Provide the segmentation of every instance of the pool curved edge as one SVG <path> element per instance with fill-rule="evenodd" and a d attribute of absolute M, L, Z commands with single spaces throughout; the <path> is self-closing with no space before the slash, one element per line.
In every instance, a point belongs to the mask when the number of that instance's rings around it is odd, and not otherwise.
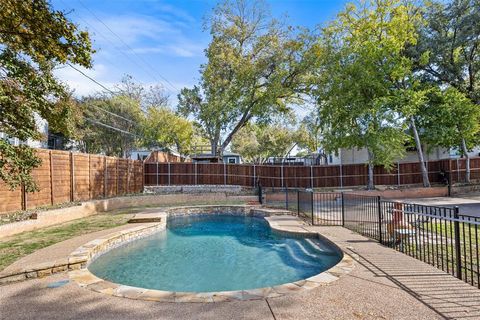
<path fill-rule="evenodd" d="M 246 206 L 200 206 L 196 207 L 178 207 L 165 210 L 165 218 L 161 222 L 145 224 L 110 234 L 101 238 L 93 240 L 78 248 L 69 255 L 69 262 L 76 262 L 81 268 L 69 271 L 69 278 L 81 287 L 97 292 L 113 296 L 139 300 L 166 302 L 213 302 L 259 300 L 269 298 L 279 297 L 289 294 L 309 290 L 332 283 L 353 270 L 355 264 L 354 259 L 338 247 L 335 243 L 318 233 L 307 229 L 305 223 L 285 210 L 277 210 Z M 262 216 L 267 220 L 271 229 L 275 231 L 301 236 L 320 238 L 336 248 L 342 255 L 342 259 L 335 265 L 329 269 L 306 279 L 270 287 L 244 290 L 213 292 L 175 292 L 141 288 L 115 283 L 99 278 L 89 271 L 88 266 L 96 257 L 116 247 L 166 229 L 166 221 L 168 216 L 187 211 L 187 214 L 196 213 L 211 213 L 204 210 L 209 210 L 213 213 L 225 212 L 226 209 L 233 214 L 246 214 Z"/>

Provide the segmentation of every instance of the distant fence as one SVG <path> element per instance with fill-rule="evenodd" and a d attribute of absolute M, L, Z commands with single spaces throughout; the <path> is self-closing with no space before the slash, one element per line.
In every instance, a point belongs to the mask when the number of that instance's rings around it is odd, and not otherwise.
<path fill-rule="evenodd" d="M 0 213 L 22 210 L 74 201 L 81 201 L 141 192 L 143 188 L 143 166 L 141 161 L 117 158 L 104 156 L 52 150 L 37 149 L 37 154 L 43 163 L 37 168 L 33 170 L 33 176 L 40 190 L 33 193 L 26 193 L 24 188 L 19 188 L 14 191 L 10 191 L 7 185 L 0 179 Z"/>
<path fill-rule="evenodd" d="M 421 205 L 394 201 L 386 201 L 376 196 L 369 196 L 352 193 L 341 193 L 335 192 L 325 193 L 291 189 L 287 190 L 275 191 L 263 190 L 263 201 L 266 206 L 288 209 L 307 220 L 313 225 L 333 225 L 342 226 L 394 249 L 438 268 L 480 289 L 480 217 L 476 217 L 459 214 L 458 207 L 453 208 Z"/>
<path fill-rule="evenodd" d="M 246 187 L 255 187 L 259 182 L 263 187 L 282 188 L 317 188 L 362 186 L 367 184 L 368 176 L 368 168 L 365 164 L 347 165 L 299 166 L 264 165 L 209 163 L 145 163 L 145 185 L 199 185 L 204 184 L 227 185 L 238 185 Z M 382 167 L 377 166 L 374 170 L 374 181 L 376 185 L 409 185 L 422 183 L 422 176 L 419 163 L 414 162 L 410 163 L 398 163 L 389 171 Z M 465 159 L 445 159 L 426 162 L 429 178 L 432 183 L 443 183 L 445 178 L 440 174 L 443 172 L 449 175 L 452 183 L 465 181 Z M 480 158 L 471 158 L 471 179 L 480 179 Z"/>

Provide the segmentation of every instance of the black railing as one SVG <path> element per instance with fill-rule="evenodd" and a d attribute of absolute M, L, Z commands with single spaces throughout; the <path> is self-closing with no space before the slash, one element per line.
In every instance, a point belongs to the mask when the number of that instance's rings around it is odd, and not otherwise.
<path fill-rule="evenodd" d="M 342 226 L 396 250 L 436 267 L 480 289 L 480 261 L 479 257 L 480 217 L 459 214 L 458 207 L 452 208 L 420 205 L 395 201 L 386 201 L 377 196 L 372 196 L 349 193 L 332 192 L 328 193 L 309 190 L 279 190 L 265 191 L 265 205 L 290 210 L 313 225 L 333 225 Z"/>
<path fill-rule="evenodd" d="M 343 196 L 344 209 L 343 218 L 344 216 L 343 226 L 362 235 L 380 241 L 381 239 L 381 234 L 379 226 L 379 197 L 344 193 Z"/>

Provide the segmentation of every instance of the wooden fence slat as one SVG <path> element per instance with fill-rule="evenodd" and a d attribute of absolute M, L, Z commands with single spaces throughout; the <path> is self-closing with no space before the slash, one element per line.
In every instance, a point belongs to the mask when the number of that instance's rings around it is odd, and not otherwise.
<path fill-rule="evenodd" d="M 229 164 L 219 163 L 160 163 L 151 161 L 144 164 L 144 185 L 200 185 L 204 184 L 211 185 L 236 185 L 248 187 L 257 186 L 257 181 L 264 187 L 279 188 L 283 187 L 296 188 L 318 188 L 363 186 L 367 184 L 368 176 L 367 166 L 362 164 L 307 166 Z M 376 185 L 409 185 L 422 183 L 422 177 L 418 162 L 410 162 L 408 163 L 397 163 L 391 170 L 381 167 L 374 167 L 374 181 Z M 429 177 L 431 183 L 443 183 L 440 173 L 441 170 L 448 172 L 453 182 L 461 182 L 465 177 L 465 158 L 454 161 L 450 159 L 428 161 Z M 480 178 L 480 158 L 471 158 L 472 178 Z"/>
<path fill-rule="evenodd" d="M 29 209 L 33 209 L 38 207 L 59 204 L 71 201 L 83 201 L 102 198 L 106 196 L 123 195 L 129 193 L 143 192 L 143 170 L 142 161 L 122 159 L 102 156 L 55 150 L 36 149 L 37 156 L 43 161 L 40 165 L 32 171 L 32 176 L 40 190 L 32 193 L 26 193 L 23 186 L 13 191 L 9 190 L 8 186 L 0 179 L 0 214 Z M 112 172 L 108 173 L 108 166 L 111 167 Z"/>

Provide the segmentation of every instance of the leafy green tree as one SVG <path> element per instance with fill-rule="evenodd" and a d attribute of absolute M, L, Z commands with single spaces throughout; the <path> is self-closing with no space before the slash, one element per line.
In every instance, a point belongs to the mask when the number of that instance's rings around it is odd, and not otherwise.
<path fill-rule="evenodd" d="M 301 137 L 299 142 L 299 146 L 305 148 L 310 152 L 317 152 L 322 145 L 321 142 L 321 122 L 319 114 L 317 110 L 311 112 L 301 121 L 299 131 Z"/>
<path fill-rule="evenodd" d="M 248 124 L 241 129 L 234 137 L 232 141 L 232 151 L 241 154 L 245 161 L 260 164 L 264 162 L 271 157 L 284 157 L 288 155 L 298 142 L 298 131 L 292 129 L 277 123 L 275 124 Z"/>
<path fill-rule="evenodd" d="M 86 152 L 101 153 L 123 157 L 129 157 L 132 150 L 137 147 L 176 147 L 182 152 L 188 149 L 191 143 L 192 125 L 189 121 L 174 114 L 168 107 L 168 96 L 160 85 L 156 85 L 147 87 L 135 81 L 131 75 L 125 75 L 116 87 L 116 92 L 101 92 L 89 97 L 84 97 L 80 104 L 83 111 L 83 121 L 78 121 L 78 129 L 80 138 L 76 141 L 80 149 Z"/>
<path fill-rule="evenodd" d="M 116 95 L 112 96 L 107 96 L 87 97 L 82 100 L 80 105 L 83 110 L 83 121 L 79 123 L 78 129 L 80 137 L 78 141 L 80 149 L 89 153 L 103 153 L 107 155 L 128 158 L 134 148 L 140 145 L 142 137 L 142 125 L 144 116 L 139 102 L 129 97 L 121 95 Z"/>
<path fill-rule="evenodd" d="M 189 154 L 191 152 L 192 144 L 195 140 L 196 131 L 192 122 L 176 114 L 167 107 L 149 107 L 143 125 L 143 132 L 146 145 L 152 147 L 159 146 L 171 148 L 174 147 L 180 154 L 185 155 Z"/>
<path fill-rule="evenodd" d="M 467 157 L 470 138 L 466 139 L 465 145 L 459 140 L 459 134 L 468 136 L 471 126 L 459 129 L 456 122 L 452 117 L 458 112 L 462 113 L 455 107 L 460 100 L 465 104 L 465 113 L 473 112 L 470 102 L 466 101 L 465 96 L 478 106 L 480 102 L 479 86 L 480 76 L 478 72 L 480 65 L 479 41 L 480 27 L 478 22 L 480 18 L 480 0 L 454 0 L 449 2 L 433 1 L 425 1 L 423 13 L 425 22 L 417 25 L 419 35 L 417 44 L 410 47 L 406 53 L 415 60 L 416 76 L 428 87 L 433 86 L 435 94 L 429 95 L 434 101 L 430 102 L 426 101 L 415 118 L 421 121 L 426 118 L 432 120 L 433 115 L 436 122 L 445 126 L 434 128 L 432 135 L 425 135 L 431 145 L 452 146 L 460 147 L 463 153 Z M 466 179 L 470 180 L 469 158 L 467 158 L 467 170 Z M 443 90 L 446 96 L 442 98 L 437 98 Z M 447 119 L 438 119 L 439 114 L 445 115 Z M 452 134 L 450 139 L 440 132 Z M 454 88 L 458 91 L 449 90 L 444 91 L 448 87 Z M 438 107 L 438 114 L 434 113 Z M 421 111 L 428 112 L 422 115 Z M 439 140 L 434 142 L 433 137 Z M 431 104 L 435 107 L 427 107 Z"/>
<path fill-rule="evenodd" d="M 263 155 L 261 152 L 261 140 L 257 136 L 258 126 L 254 124 L 248 124 L 241 129 L 240 129 L 234 137 L 232 141 L 231 147 L 232 151 L 240 154 L 245 162 L 250 163 L 254 163 L 258 164 L 264 162 Z"/>
<path fill-rule="evenodd" d="M 410 55 L 415 58 L 417 69 L 422 78 L 426 82 L 444 86 L 451 86 L 463 93 L 475 103 L 480 104 L 480 49 L 479 45 L 480 39 L 480 0 L 453 0 L 449 2 L 439 1 L 426 1 L 424 13 L 426 23 L 420 24 L 418 28 L 420 36 L 416 45 L 409 49 Z"/>
<path fill-rule="evenodd" d="M 201 66 L 201 77 L 199 85 L 191 89 L 183 88 L 179 97 L 179 110 L 184 116 L 192 115 L 203 129 L 212 147 L 212 151 L 217 154 L 223 152 L 238 131 L 252 120 L 269 122 L 270 117 L 289 112 L 289 103 L 296 102 L 305 88 L 305 78 L 315 57 L 307 54 L 312 41 L 307 32 L 300 32 L 271 19 L 263 1 L 227 0 L 217 6 L 207 24 L 213 39 L 206 50 L 207 63 Z"/>
<path fill-rule="evenodd" d="M 47 0 L 1 0 L 0 5 L 0 131 L 11 137 L 16 137 L 23 141 L 30 139 L 36 140 L 43 139 L 36 126 L 35 114 L 47 120 L 51 129 L 72 137 L 77 111 L 67 88 L 54 77 L 52 71 L 56 65 L 70 63 L 80 65 L 87 68 L 91 67 L 91 43 L 87 32 L 80 31 L 76 25 L 68 20 L 64 13 L 53 10 Z M 5 139 L 0 139 L 0 178 L 13 188 L 23 184 L 28 192 L 36 190 L 36 186 L 30 174 L 32 169 L 40 164 L 33 150 L 26 146 L 14 147 Z"/>
<path fill-rule="evenodd" d="M 388 168 L 392 166 L 395 160 L 404 155 L 405 151 L 404 143 L 408 139 L 405 130 L 407 125 L 405 121 L 415 111 L 412 105 L 413 98 L 418 98 L 409 81 L 412 77 L 412 62 L 404 56 L 404 50 L 408 46 L 416 43 L 416 21 L 419 15 L 412 14 L 413 10 L 410 4 L 395 0 L 363 1 L 359 6 L 351 4 L 323 31 L 320 48 L 317 52 L 321 61 L 313 93 L 317 100 L 321 120 L 322 134 L 327 152 L 335 152 L 342 148 L 365 148 L 368 153 L 368 189 L 374 189 L 373 170 L 375 165 L 382 165 Z M 427 177 L 425 185 L 429 185 Z"/>
<path fill-rule="evenodd" d="M 424 139 L 428 144 L 448 148 L 459 148 L 466 159 L 466 182 L 470 183 L 470 159 L 467 151 L 478 144 L 478 136 L 480 129 L 480 109 L 463 93 L 452 87 L 442 91 L 439 89 L 433 90 L 430 95 L 429 104 L 421 110 L 422 117 L 420 122 L 423 132 Z"/>

